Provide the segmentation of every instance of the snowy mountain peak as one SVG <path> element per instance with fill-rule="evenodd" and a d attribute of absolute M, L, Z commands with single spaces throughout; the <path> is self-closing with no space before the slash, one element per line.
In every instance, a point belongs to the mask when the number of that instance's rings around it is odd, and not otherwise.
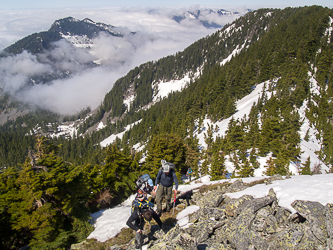
<path fill-rule="evenodd" d="M 225 16 L 233 16 L 238 17 L 246 13 L 251 10 L 245 10 L 245 12 L 243 13 L 237 12 L 233 12 L 222 9 L 212 10 L 214 9 L 193 9 L 195 10 L 185 11 L 177 15 L 173 15 L 172 18 L 175 21 L 179 23 L 185 20 L 198 20 L 201 24 L 207 28 L 220 28 L 224 26 L 218 21 L 220 17 Z"/>
<path fill-rule="evenodd" d="M 85 35 L 91 39 L 98 36 L 99 32 L 105 32 L 113 36 L 123 36 L 118 32 L 114 31 L 114 26 L 101 23 L 97 23 L 92 20 L 88 18 L 82 19 L 84 20 L 79 20 L 72 17 L 68 17 L 58 20 L 56 20 L 51 27 L 48 32 L 52 32 L 61 33 L 65 35 Z"/>

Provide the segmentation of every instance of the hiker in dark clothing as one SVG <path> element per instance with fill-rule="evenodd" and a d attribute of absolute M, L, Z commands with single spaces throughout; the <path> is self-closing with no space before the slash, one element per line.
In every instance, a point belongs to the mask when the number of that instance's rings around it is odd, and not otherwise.
<path fill-rule="evenodd" d="M 135 231 L 135 249 L 142 249 L 142 231 L 145 224 L 145 221 L 151 221 L 152 218 L 156 221 L 161 229 L 162 229 L 162 223 L 159 217 L 153 209 L 148 206 L 143 205 L 149 203 L 145 198 L 140 202 L 142 202 L 143 206 L 137 207 L 135 207 L 132 213 L 127 222 L 127 226 Z"/>
<path fill-rule="evenodd" d="M 162 201 L 163 197 L 165 197 L 166 203 L 166 210 L 168 213 L 171 209 L 171 202 L 170 204 L 172 194 L 173 184 L 174 182 L 175 184 L 174 196 L 176 196 L 178 187 L 178 181 L 174 168 L 174 164 L 166 162 L 162 159 L 162 169 L 159 171 L 155 181 L 154 193 L 155 191 L 156 193 L 157 214 L 160 215 L 162 212 Z M 157 186 L 160 181 L 160 184 L 157 189 Z"/>

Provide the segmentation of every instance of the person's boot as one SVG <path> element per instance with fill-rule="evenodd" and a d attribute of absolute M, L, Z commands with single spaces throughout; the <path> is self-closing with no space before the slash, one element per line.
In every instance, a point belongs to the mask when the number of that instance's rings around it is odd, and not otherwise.
<path fill-rule="evenodd" d="M 166 208 L 166 212 L 170 212 L 172 207 L 171 203 L 167 203 Z"/>
<path fill-rule="evenodd" d="M 162 225 L 162 231 L 165 233 L 169 232 L 168 231 L 166 226 L 163 222 Z"/>
<path fill-rule="evenodd" d="M 135 236 L 135 249 L 142 250 L 142 235 L 141 233 L 137 233 L 136 231 Z"/>

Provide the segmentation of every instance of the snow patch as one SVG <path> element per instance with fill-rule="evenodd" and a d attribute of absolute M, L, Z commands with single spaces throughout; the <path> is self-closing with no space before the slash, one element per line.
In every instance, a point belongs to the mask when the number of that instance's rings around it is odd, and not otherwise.
<path fill-rule="evenodd" d="M 107 126 L 102 123 L 104 122 L 100 122 L 97 127 L 96 129 L 97 131 L 102 129 Z"/>
<path fill-rule="evenodd" d="M 105 139 L 101 142 L 100 143 L 101 147 L 106 147 L 111 144 L 116 140 L 116 138 L 122 139 L 122 138 L 126 131 L 130 130 L 133 126 L 141 122 L 142 120 L 141 118 L 140 120 L 126 126 L 124 131 L 117 134 L 113 134 Z"/>
<path fill-rule="evenodd" d="M 156 93 L 153 98 L 153 102 L 155 102 L 164 98 L 168 96 L 170 93 L 178 91 L 182 91 L 183 89 L 187 87 L 190 82 L 191 79 L 190 78 L 187 74 L 183 79 L 177 80 L 173 80 L 166 82 L 159 82 L 152 85 L 152 89 L 156 89 Z"/>
<path fill-rule="evenodd" d="M 239 47 L 239 45 L 237 45 L 237 46 L 233 51 L 227 58 L 223 59 L 221 63 L 219 64 L 222 66 L 224 65 L 231 60 L 231 59 L 242 51 L 246 44 L 247 40 L 245 40 L 244 44 Z"/>

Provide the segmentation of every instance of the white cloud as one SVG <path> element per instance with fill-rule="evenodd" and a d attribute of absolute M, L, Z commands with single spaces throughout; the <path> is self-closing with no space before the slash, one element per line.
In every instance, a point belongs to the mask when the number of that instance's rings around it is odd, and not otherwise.
<path fill-rule="evenodd" d="M 96 57 L 100 59 L 101 63 L 113 67 L 118 67 L 128 61 L 132 58 L 135 51 L 135 46 L 127 39 L 128 34 L 125 38 L 121 37 L 115 37 L 102 33 L 97 37 L 99 38 L 94 39 L 94 45 L 92 48 L 92 52 Z"/>
<path fill-rule="evenodd" d="M 54 71 L 58 69 L 64 71 L 68 71 L 76 73 L 81 71 L 87 67 L 87 64 L 92 62 L 96 58 L 87 51 L 70 45 L 67 41 L 63 40 L 54 43 L 54 49 L 42 54 L 38 54 L 39 61 L 45 65 L 49 65 Z"/>
<path fill-rule="evenodd" d="M 29 76 L 40 73 L 46 72 L 49 68 L 47 65 L 42 64 L 38 62 L 36 56 L 30 54 L 25 51 L 22 53 L 12 57 L 2 58 L 1 61 L 1 70 L 10 74 L 16 75 L 17 74 L 23 74 Z"/>
<path fill-rule="evenodd" d="M 24 86 L 29 77 L 35 74 L 39 74 L 44 73 L 50 70 L 50 66 L 38 62 L 37 57 L 28 53 L 24 51 L 24 52 L 18 55 L 10 57 L 0 59 L 0 85 L 5 91 L 11 94 L 15 94 L 17 90 Z"/>
<path fill-rule="evenodd" d="M 120 76 L 114 72 L 110 72 L 106 69 L 101 67 L 88 70 L 86 72 L 79 74 L 72 78 L 64 80 L 59 80 L 55 81 L 50 85 L 44 85 L 40 84 L 33 87 L 20 93 L 19 98 L 24 101 L 33 105 L 51 110 L 51 111 L 58 112 L 62 114 L 73 114 L 89 106 L 94 108 L 98 106 L 106 93 L 111 90 L 114 81 Z"/>

